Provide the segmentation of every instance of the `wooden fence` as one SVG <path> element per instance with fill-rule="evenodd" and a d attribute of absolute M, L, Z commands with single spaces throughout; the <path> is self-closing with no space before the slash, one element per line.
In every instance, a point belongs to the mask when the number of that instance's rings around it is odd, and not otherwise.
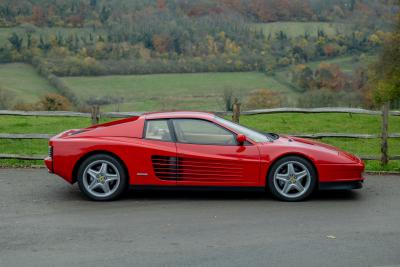
<path fill-rule="evenodd" d="M 285 108 L 263 109 L 244 111 L 240 111 L 240 104 L 236 101 L 234 104 L 234 112 L 213 112 L 220 115 L 232 115 L 233 120 L 238 122 L 241 115 L 255 115 L 264 114 L 287 113 L 344 113 L 353 114 L 376 115 L 383 115 L 382 111 L 370 110 L 355 108 L 342 108 L 338 107 L 328 108 Z M 101 115 L 102 117 L 115 118 L 125 118 L 139 115 L 145 112 L 112 112 L 100 113 L 98 108 L 93 108 L 91 113 L 86 113 L 63 111 L 20 111 L 0 110 L 0 115 L 27 116 L 48 116 L 71 117 L 86 117 L 92 119 L 92 123 L 96 123 Z M 372 139 L 381 138 L 385 134 L 368 134 L 346 133 L 323 133 L 301 134 L 291 134 L 287 134 L 297 137 L 318 139 L 325 138 L 343 138 Z M 48 139 L 53 136 L 50 134 L 22 134 L 0 133 L 0 139 Z M 0 154 L 0 159 L 40 160 L 46 156 L 19 155 L 15 154 Z M 382 159 L 382 156 L 359 155 L 364 160 L 378 160 Z M 387 138 L 400 138 L 400 133 L 387 134 L 386 132 Z M 387 115 L 396 116 L 400 116 L 400 111 L 390 111 Z M 396 155 L 387 158 L 391 160 L 400 160 L 400 155 Z"/>

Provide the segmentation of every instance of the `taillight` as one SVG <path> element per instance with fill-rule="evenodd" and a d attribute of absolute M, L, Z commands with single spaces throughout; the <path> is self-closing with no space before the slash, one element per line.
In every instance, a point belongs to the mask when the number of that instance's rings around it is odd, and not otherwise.
<path fill-rule="evenodd" d="M 51 159 L 53 156 L 53 146 L 49 146 L 48 149 L 48 155 Z"/>

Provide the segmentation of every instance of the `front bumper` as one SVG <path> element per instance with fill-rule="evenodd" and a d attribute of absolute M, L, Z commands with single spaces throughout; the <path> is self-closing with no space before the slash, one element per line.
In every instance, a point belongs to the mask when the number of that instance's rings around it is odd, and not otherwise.
<path fill-rule="evenodd" d="M 361 189 L 363 186 L 363 180 L 360 180 L 358 181 L 337 182 L 321 182 L 319 185 L 319 190 L 346 190 Z"/>

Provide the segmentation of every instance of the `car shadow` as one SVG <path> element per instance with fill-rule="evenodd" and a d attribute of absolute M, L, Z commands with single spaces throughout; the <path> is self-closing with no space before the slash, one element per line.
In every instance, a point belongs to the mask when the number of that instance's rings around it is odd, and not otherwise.
<path fill-rule="evenodd" d="M 204 201 L 208 200 L 213 201 L 224 201 L 228 200 L 237 201 L 276 201 L 269 192 L 259 191 L 240 191 L 220 190 L 216 189 L 210 190 L 205 189 L 201 190 L 193 189 L 195 190 L 155 189 L 143 189 L 139 190 L 135 189 L 130 189 L 119 199 L 122 201 L 158 201 L 162 200 L 169 201 L 175 200 L 176 201 L 183 200 Z M 363 194 L 357 190 L 326 190 L 322 191 L 315 191 L 305 202 L 322 201 L 332 201 L 336 202 L 341 201 L 356 201 L 362 199 Z M 75 184 L 69 190 L 61 189 L 54 193 L 57 197 L 65 200 L 86 201 L 88 200 L 79 190 Z"/>
<path fill-rule="evenodd" d="M 138 190 L 130 189 L 124 196 L 122 199 L 129 200 L 144 200 L 148 201 L 155 200 L 155 201 L 162 200 L 208 200 L 219 201 L 229 200 L 252 201 L 276 201 L 269 192 L 255 191 L 236 191 L 214 190 L 147 190 Z M 347 190 L 335 190 L 331 191 L 325 190 L 316 192 L 305 201 L 353 201 L 361 199 L 360 195 L 357 191 Z"/>

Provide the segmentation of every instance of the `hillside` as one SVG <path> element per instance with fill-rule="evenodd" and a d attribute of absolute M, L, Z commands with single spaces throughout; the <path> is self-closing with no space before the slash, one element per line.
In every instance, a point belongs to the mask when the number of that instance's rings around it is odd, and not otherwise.
<path fill-rule="evenodd" d="M 87 103 L 102 102 L 104 110 L 195 109 L 220 109 L 226 106 L 221 100 L 225 92 L 230 91 L 231 97 L 239 97 L 245 108 L 303 105 L 303 99 L 311 100 L 305 106 L 334 105 L 346 105 L 372 108 L 373 104 L 370 96 L 372 89 L 368 84 L 368 66 L 374 59 L 392 28 L 392 18 L 399 8 L 392 1 L 352 0 L 312 0 L 298 1 L 262 0 L 217 1 L 137 0 L 133 1 L 117 0 L 17 1 L 5 0 L 0 2 L 0 65 L 0 76 L 0 89 L 4 99 L 14 99 L 10 101 L 0 100 L 1 108 L 43 109 L 46 105 L 37 101 L 47 93 L 57 93 L 50 96 L 62 99 L 63 107 L 78 110 L 87 108 Z M 120 99 L 111 100 L 110 95 Z"/>

